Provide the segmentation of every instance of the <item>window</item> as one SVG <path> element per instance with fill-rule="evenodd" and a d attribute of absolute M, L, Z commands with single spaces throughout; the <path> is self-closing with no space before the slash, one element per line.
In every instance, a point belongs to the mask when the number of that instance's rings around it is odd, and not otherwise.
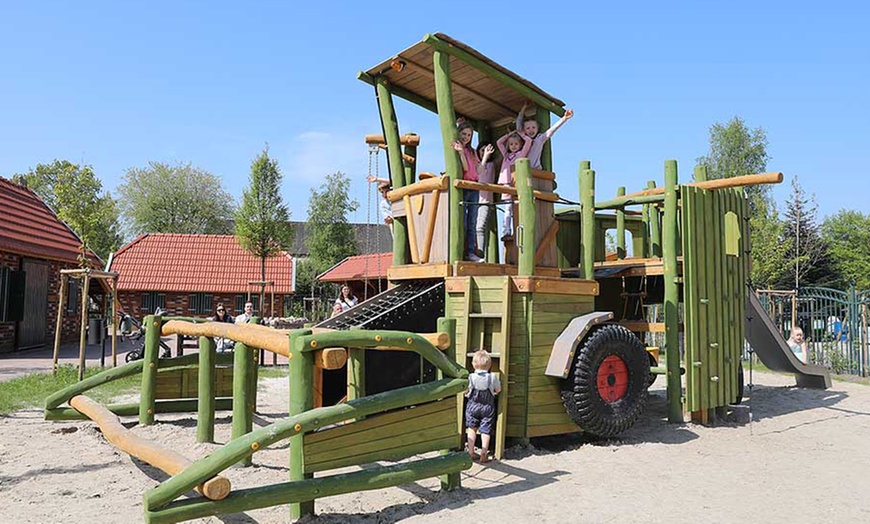
<path fill-rule="evenodd" d="M 244 313 L 244 308 L 245 304 L 248 300 L 246 295 L 240 294 L 236 295 L 235 304 L 235 313 L 236 315 Z M 259 313 L 259 295 L 252 295 L 250 300 L 253 305 L 255 316 Z"/>
<path fill-rule="evenodd" d="M 193 293 L 189 295 L 188 313 L 199 315 L 211 314 L 212 310 L 212 295 L 204 293 Z"/>
<path fill-rule="evenodd" d="M 143 293 L 141 297 L 141 305 L 140 310 L 143 315 L 152 314 L 158 307 L 165 310 L 165 294 L 152 291 Z"/>
<path fill-rule="evenodd" d="M 76 312 L 79 301 L 79 283 L 78 279 L 68 277 L 67 298 L 65 308 L 67 314 L 72 314 Z"/>

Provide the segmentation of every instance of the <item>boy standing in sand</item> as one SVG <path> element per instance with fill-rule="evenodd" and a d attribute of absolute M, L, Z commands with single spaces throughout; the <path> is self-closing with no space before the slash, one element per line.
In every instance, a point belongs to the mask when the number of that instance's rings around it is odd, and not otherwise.
<path fill-rule="evenodd" d="M 468 399 L 465 410 L 468 453 L 474 460 L 474 450 L 478 429 L 481 435 L 482 445 L 480 455 L 480 463 L 487 462 L 493 423 L 495 418 L 495 397 L 501 390 L 498 375 L 490 372 L 491 364 L 491 355 L 484 349 L 480 349 L 474 354 L 472 364 L 475 372 L 469 375 L 469 385 L 465 395 Z"/>

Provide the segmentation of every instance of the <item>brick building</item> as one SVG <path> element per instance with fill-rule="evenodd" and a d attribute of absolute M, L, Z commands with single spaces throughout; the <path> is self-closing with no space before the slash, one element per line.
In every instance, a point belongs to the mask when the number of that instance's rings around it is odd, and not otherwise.
<path fill-rule="evenodd" d="M 110 260 L 108 270 L 119 273 L 118 296 L 122 309 L 133 316 L 140 319 L 160 307 L 173 316 L 210 317 L 218 303 L 222 303 L 234 316 L 242 312 L 249 295 L 259 316 L 283 316 L 284 309 L 295 289 L 295 273 L 294 260 L 287 252 L 266 260 L 266 281 L 274 281 L 274 286 L 267 286 L 265 307 L 261 308 L 259 302 L 260 285 L 250 285 L 250 281 L 261 281 L 261 261 L 243 249 L 232 235 L 162 234 L 142 234 L 115 253 Z"/>
<path fill-rule="evenodd" d="M 54 342 L 60 285 L 60 269 L 78 269 L 81 240 L 32 190 L 0 176 L 0 207 L 3 211 L 0 220 L 0 353 L 41 346 Z M 71 278 L 68 295 L 63 305 L 61 339 L 64 343 L 78 341 L 81 316 L 81 298 L 77 280 Z M 91 252 L 90 261 L 93 268 L 99 268 L 102 262 Z M 98 286 L 94 286 L 93 294 L 104 293 Z"/>

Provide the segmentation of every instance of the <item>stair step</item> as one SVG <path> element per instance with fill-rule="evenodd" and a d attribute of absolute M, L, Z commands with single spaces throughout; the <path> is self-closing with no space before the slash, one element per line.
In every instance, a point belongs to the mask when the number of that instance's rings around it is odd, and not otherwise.
<path fill-rule="evenodd" d="M 501 319 L 503 314 L 497 313 L 469 313 L 468 316 L 470 318 L 486 318 Z"/>

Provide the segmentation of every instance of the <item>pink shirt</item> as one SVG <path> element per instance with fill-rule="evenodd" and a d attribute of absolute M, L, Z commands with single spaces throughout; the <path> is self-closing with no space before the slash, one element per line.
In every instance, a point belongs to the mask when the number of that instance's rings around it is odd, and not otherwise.
<path fill-rule="evenodd" d="M 516 152 L 509 152 L 506 143 L 509 135 L 506 135 L 497 141 L 497 145 L 502 155 L 503 159 L 498 179 L 498 183 L 504 185 L 511 185 L 511 168 L 517 159 L 527 157 L 529 151 L 533 141 L 524 135 L 520 135 L 524 142 L 522 149 Z"/>
<path fill-rule="evenodd" d="M 478 182 L 490 184 L 494 182 L 495 176 L 494 162 L 487 162 L 486 164 L 478 165 L 477 171 L 479 178 Z M 479 203 L 493 203 L 493 195 L 492 191 L 481 190 L 479 193 Z"/>
<path fill-rule="evenodd" d="M 463 180 L 478 181 L 478 173 L 477 169 L 478 159 L 475 150 L 467 146 L 462 148 L 464 149 L 462 153 L 465 157 L 468 169 L 463 171 Z"/>

